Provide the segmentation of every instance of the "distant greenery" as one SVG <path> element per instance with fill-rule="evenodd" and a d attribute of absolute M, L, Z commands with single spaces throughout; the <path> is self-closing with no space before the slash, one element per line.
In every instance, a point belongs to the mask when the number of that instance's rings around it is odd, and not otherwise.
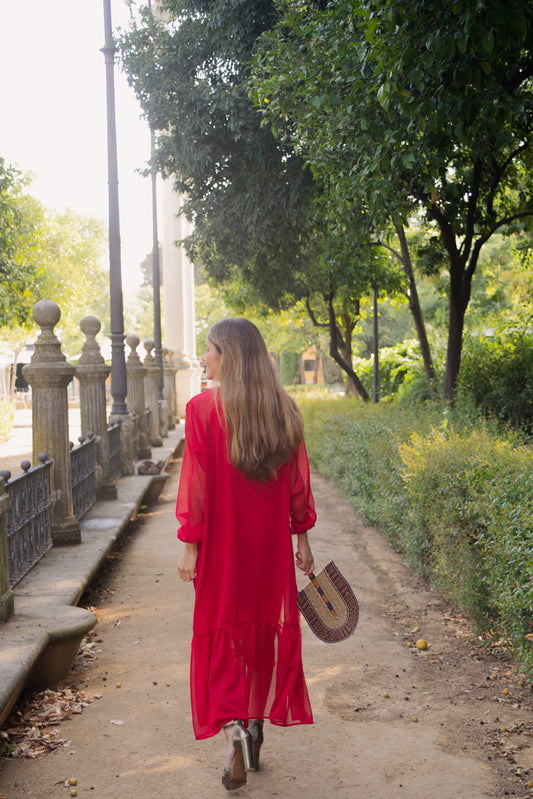
<path fill-rule="evenodd" d="M 8 440 L 10 434 L 13 427 L 14 413 L 14 406 L 9 400 L 0 400 L 0 443 Z"/>
<path fill-rule="evenodd" d="M 61 308 L 61 319 L 56 331 L 69 357 L 78 356 L 85 339 L 79 327 L 80 320 L 89 313 L 98 316 L 104 330 L 108 328 L 109 302 L 109 276 L 103 258 L 107 250 L 107 233 L 105 224 L 100 220 L 80 215 L 70 210 L 59 212 L 47 208 L 30 194 L 31 175 L 10 166 L 0 156 L 0 341 L 16 354 L 36 332 L 32 314 L 36 302 L 43 299 L 53 299 Z"/>
<path fill-rule="evenodd" d="M 533 451 L 513 433 L 494 422 L 484 421 L 464 402 L 455 411 L 436 403 L 408 406 L 355 404 L 345 399 L 324 401 L 324 397 L 300 401 L 306 424 L 306 441 L 312 465 L 341 488 L 347 500 L 361 512 L 366 521 L 380 528 L 399 552 L 458 608 L 470 617 L 479 632 L 494 646 L 525 663 L 529 676 L 533 675 Z"/>

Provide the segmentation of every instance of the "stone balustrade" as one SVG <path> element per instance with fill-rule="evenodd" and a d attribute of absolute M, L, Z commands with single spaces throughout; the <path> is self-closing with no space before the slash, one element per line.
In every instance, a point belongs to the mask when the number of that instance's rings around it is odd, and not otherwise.
<path fill-rule="evenodd" d="M 97 317 L 87 316 L 79 324 L 86 338 L 77 367 L 68 364 L 54 329 L 60 320 L 61 314 L 59 306 L 51 300 L 42 300 L 35 305 L 33 315 L 40 330 L 31 362 L 24 367 L 23 373 L 32 390 L 32 442 L 34 463 L 46 451 L 51 468 L 50 486 L 52 543 L 53 547 L 81 544 L 81 527 L 73 508 L 73 495 L 67 388 L 75 376 L 79 383 L 82 441 L 88 440 L 94 444 L 94 478 L 97 500 L 113 500 L 117 498 L 116 477 L 116 443 L 110 453 L 110 433 L 120 428 L 120 474 L 135 474 L 135 460 L 151 459 L 151 446 L 162 446 L 162 440 L 176 424 L 177 410 L 175 371 L 171 360 L 164 365 L 164 399 L 158 397 L 158 368 L 152 353 L 154 341 L 145 342 L 146 357 L 142 364 L 136 350 L 141 340 L 135 335 L 128 336 L 126 342 L 130 348 L 127 364 L 128 398 L 128 414 L 107 420 L 106 383 L 110 370 L 101 354 L 96 338 L 101 326 Z M 0 621 L 6 621 L 14 611 L 14 601 L 9 579 L 8 539 L 6 521 L 11 499 L 0 476 Z M 149 409 L 149 426 L 146 418 Z M 10 481 L 9 490 L 14 491 Z"/>

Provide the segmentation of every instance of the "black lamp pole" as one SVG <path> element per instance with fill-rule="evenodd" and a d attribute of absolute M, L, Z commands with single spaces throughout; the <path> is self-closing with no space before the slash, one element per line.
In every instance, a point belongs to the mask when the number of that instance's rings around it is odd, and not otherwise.
<path fill-rule="evenodd" d="M 156 181 L 157 175 L 154 162 L 155 142 L 155 138 L 153 130 L 151 130 L 151 145 L 152 167 L 151 173 L 152 187 L 152 211 L 153 233 L 152 262 L 153 312 L 154 310 L 154 340 L 155 346 L 154 350 L 155 360 L 159 370 L 157 384 L 158 396 L 158 400 L 163 400 L 164 376 L 163 370 L 162 347 L 161 316 L 160 287 L 160 252 L 158 234 L 157 207 L 157 185 Z"/>
<path fill-rule="evenodd" d="M 163 400 L 164 379 L 162 351 L 161 311 L 160 292 L 160 253 L 158 233 L 157 206 L 157 173 L 155 165 L 155 134 L 151 128 L 151 153 L 152 167 L 151 171 L 152 193 L 152 220 L 153 232 L 152 265 L 153 306 L 154 318 L 154 350 L 155 360 L 159 370 L 157 384 L 158 400 Z M 152 9 L 152 1 L 148 0 L 148 7 Z"/>
<path fill-rule="evenodd" d="M 107 126 L 108 154 L 109 239 L 110 275 L 110 311 L 112 359 L 111 370 L 111 392 L 113 400 L 111 413 L 118 416 L 127 415 L 128 411 L 126 403 L 127 383 L 124 347 L 124 328 L 121 265 L 118 183 L 117 150 L 115 114 L 114 71 L 114 58 L 115 48 L 112 31 L 110 0 L 104 0 L 104 16 L 105 44 L 101 51 L 104 53 L 106 68 Z"/>

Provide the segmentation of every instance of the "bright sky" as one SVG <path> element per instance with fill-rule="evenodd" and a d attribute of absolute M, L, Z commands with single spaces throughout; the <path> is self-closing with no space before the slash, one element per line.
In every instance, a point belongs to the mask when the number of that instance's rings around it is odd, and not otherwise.
<path fill-rule="evenodd" d="M 29 191 L 47 206 L 59 210 L 70 208 L 82 214 L 108 220 L 106 92 L 104 55 L 99 51 L 104 44 L 103 0 L 0 0 L 0 74 L 2 78 L 0 122 L 0 155 L 9 163 L 35 174 L 35 180 Z M 139 282 L 139 263 L 152 248 L 151 181 L 134 173 L 149 159 L 150 138 L 147 123 L 140 119 L 140 110 L 124 76 L 115 64 L 115 88 L 123 293 L 128 294 Z M 111 0 L 112 28 L 127 27 L 130 12 L 123 0 Z"/>

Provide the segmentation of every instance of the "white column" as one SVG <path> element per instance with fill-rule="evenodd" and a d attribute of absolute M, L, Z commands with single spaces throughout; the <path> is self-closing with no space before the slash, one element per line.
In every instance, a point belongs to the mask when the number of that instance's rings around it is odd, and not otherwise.
<path fill-rule="evenodd" d="M 173 360 L 177 370 L 176 375 L 177 410 L 179 418 L 184 418 L 185 406 L 189 399 L 200 391 L 200 377 L 201 371 L 196 355 L 194 297 L 194 275 L 193 266 L 182 248 L 175 243 L 189 234 L 189 226 L 184 217 L 177 217 L 180 206 L 180 198 L 173 190 L 171 182 L 165 180 L 162 191 L 163 224 L 162 263 L 163 277 L 162 300 L 164 323 L 164 345 L 174 353 Z"/>

